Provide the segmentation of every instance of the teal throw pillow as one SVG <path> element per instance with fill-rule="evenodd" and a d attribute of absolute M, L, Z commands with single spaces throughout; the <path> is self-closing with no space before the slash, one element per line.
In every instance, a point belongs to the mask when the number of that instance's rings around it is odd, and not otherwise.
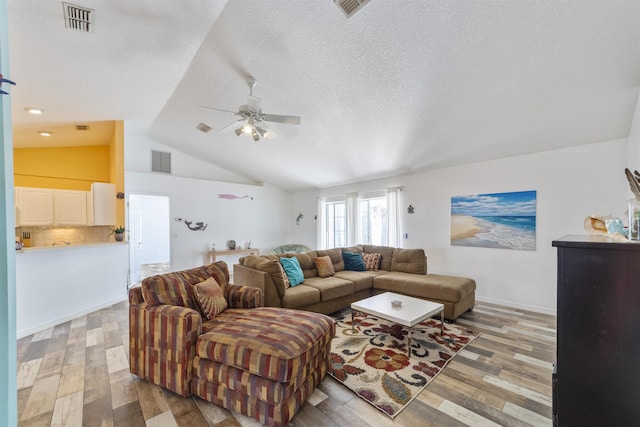
<path fill-rule="evenodd" d="M 289 258 L 281 257 L 280 262 L 290 282 L 290 286 L 293 287 L 304 282 L 304 275 L 298 260 L 294 257 Z"/>
<path fill-rule="evenodd" d="M 342 254 L 345 265 L 344 269 L 354 271 L 367 271 L 361 254 L 352 252 L 343 252 Z"/>

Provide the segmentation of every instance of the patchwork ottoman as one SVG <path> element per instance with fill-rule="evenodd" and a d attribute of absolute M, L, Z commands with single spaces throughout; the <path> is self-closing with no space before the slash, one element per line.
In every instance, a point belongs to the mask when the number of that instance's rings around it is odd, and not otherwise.
<path fill-rule="evenodd" d="M 269 426 L 285 426 L 309 396 L 327 372 L 331 341 L 335 334 L 335 321 L 326 315 L 298 310 L 270 307 L 263 307 L 246 310 L 227 310 L 221 317 L 203 323 L 203 332 L 197 339 L 193 364 L 192 393 L 204 399 L 233 411 L 249 416 Z"/>

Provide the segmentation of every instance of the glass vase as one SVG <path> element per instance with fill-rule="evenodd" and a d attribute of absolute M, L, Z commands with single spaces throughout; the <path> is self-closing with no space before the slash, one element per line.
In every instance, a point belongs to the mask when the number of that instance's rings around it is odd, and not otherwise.
<path fill-rule="evenodd" d="M 628 209 L 628 229 L 627 236 L 629 240 L 633 240 L 637 241 L 640 240 L 640 202 L 635 197 L 627 199 Z"/>

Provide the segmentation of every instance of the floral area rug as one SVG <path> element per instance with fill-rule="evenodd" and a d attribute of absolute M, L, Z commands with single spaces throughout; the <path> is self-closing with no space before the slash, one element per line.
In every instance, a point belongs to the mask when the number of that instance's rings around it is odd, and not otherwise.
<path fill-rule="evenodd" d="M 337 321 L 336 336 L 333 340 L 329 370 L 329 374 L 381 411 L 394 418 L 440 373 L 456 354 L 475 338 L 471 332 L 455 325 L 445 323 L 444 335 L 440 335 L 440 320 L 429 319 L 414 327 L 411 332 L 411 342 L 410 357 L 407 352 L 408 346 L 408 328 L 374 316 L 356 312 L 355 329 L 352 333 L 351 310 L 347 309 L 332 315 Z"/>

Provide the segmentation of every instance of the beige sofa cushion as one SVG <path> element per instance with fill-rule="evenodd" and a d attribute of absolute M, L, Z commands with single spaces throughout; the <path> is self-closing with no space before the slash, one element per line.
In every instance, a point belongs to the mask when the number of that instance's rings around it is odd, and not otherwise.
<path fill-rule="evenodd" d="M 317 270 L 315 264 L 315 259 L 317 255 L 315 251 L 303 253 L 289 253 L 280 255 L 278 256 L 285 257 L 293 257 L 297 258 L 299 262 L 304 275 L 305 279 L 312 277 L 317 277 Z"/>
<path fill-rule="evenodd" d="M 355 245 L 357 246 L 347 247 L 342 247 L 341 250 L 343 252 L 362 253 L 363 251 L 363 246 L 361 245 Z"/>
<path fill-rule="evenodd" d="M 257 270 L 265 272 L 269 274 L 274 284 L 280 298 L 281 298 L 285 295 L 285 291 L 289 286 L 286 276 L 282 267 L 278 260 L 278 257 L 257 256 L 252 255 L 242 258 L 240 261 L 241 264 L 249 268 L 253 268 Z"/>
<path fill-rule="evenodd" d="M 391 265 L 394 249 L 393 247 L 372 245 L 363 245 L 363 251 L 366 253 L 381 253 L 382 255 L 379 268 L 386 271 L 392 271 Z"/>
<path fill-rule="evenodd" d="M 305 280 L 305 283 L 296 286 L 288 289 L 286 293 L 281 299 L 282 307 L 287 308 L 295 308 L 293 309 L 302 308 L 320 302 L 320 291 L 313 287 L 307 285 Z"/>
<path fill-rule="evenodd" d="M 354 286 L 354 292 L 358 292 L 367 289 L 371 289 L 373 286 L 373 279 L 377 276 L 387 272 L 379 271 L 364 271 L 366 272 L 352 271 L 345 270 L 340 272 L 336 273 L 336 277 L 347 280 L 353 282 Z"/>
<path fill-rule="evenodd" d="M 394 250 L 391 265 L 391 271 L 393 271 L 425 275 L 427 270 L 425 253 L 423 249 L 404 249 L 396 248 Z"/>
<path fill-rule="evenodd" d="M 323 278 L 317 277 L 306 279 L 304 283 L 308 286 L 318 289 L 320 293 L 320 301 L 326 301 L 351 295 L 354 293 L 354 286 L 353 282 L 334 276 Z"/>
<path fill-rule="evenodd" d="M 393 271 L 386 274 L 378 276 L 374 279 L 374 288 L 408 295 L 424 299 L 441 301 L 458 302 L 476 290 L 476 282 L 472 279 L 463 277 L 439 275 L 435 274 L 419 275 Z"/>

